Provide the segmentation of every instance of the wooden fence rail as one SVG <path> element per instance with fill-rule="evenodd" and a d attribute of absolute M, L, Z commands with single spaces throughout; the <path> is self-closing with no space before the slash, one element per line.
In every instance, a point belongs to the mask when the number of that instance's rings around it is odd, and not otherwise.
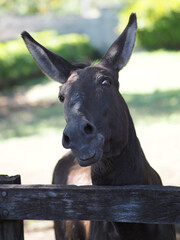
<path fill-rule="evenodd" d="M 166 224 L 172 223 L 175 224 L 180 224 L 180 187 L 150 186 L 84 186 L 77 187 L 77 186 L 40 185 L 0 184 L 0 220 L 21 220 L 25 219 L 44 220 L 87 220 L 128 222 L 143 223 Z"/>
<path fill-rule="evenodd" d="M 11 220 L 6 220 L 7 215 L 8 213 L 8 209 L 6 208 L 2 208 L 2 203 L 8 196 L 7 197 L 7 192 L 3 191 L 0 191 L 0 240 L 24 240 L 24 231 L 23 220 L 15 220 L 17 221 Z M 21 182 L 20 176 L 18 175 L 10 177 L 6 175 L 0 175 L 0 187 L 2 183 L 3 184 L 20 184 Z"/>
<path fill-rule="evenodd" d="M 2 184 L 0 187 L 1 198 L 0 196 L 0 220 L 20 220 L 24 219 L 45 220 L 95 220 L 102 221 L 106 219 L 108 221 L 131 222 L 142 223 L 160 223 L 164 224 L 175 223 L 175 224 L 180 223 L 180 187 L 139 186 L 112 187 L 92 186 L 83 186 L 79 187 L 75 186 L 40 185 L 12 185 Z"/>

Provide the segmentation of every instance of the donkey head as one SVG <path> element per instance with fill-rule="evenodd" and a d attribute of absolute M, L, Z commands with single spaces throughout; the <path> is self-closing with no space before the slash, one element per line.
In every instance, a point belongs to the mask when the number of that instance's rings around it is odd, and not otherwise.
<path fill-rule="evenodd" d="M 64 130 L 62 142 L 64 147 L 72 149 L 81 166 L 87 166 L 101 160 L 103 156 L 110 157 L 120 154 L 127 143 L 128 139 L 128 119 L 126 107 L 123 99 L 118 90 L 118 73 L 127 63 L 131 55 L 135 42 L 137 25 L 135 14 L 131 14 L 128 25 L 120 36 L 111 46 L 105 55 L 98 64 L 90 66 L 81 64 L 77 65 L 72 64 L 61 57 L 50 51 L 35 41 L 27 32 L 23 32 L 22 36 L 30 53 L 41 69 L 46 75 L 56 81 L 62 83 L 59 94 L 59 99 L 64 105 L 64 115 L 67 124 Z"/>

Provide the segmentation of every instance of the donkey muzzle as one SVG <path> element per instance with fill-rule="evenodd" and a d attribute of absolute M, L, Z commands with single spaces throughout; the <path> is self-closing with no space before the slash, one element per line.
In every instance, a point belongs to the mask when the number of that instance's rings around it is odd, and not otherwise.
<path fill-rule="evenodd" d="M 102 134 L 98 133 L 97 132 L 96 128 L 93 124 L 88 121 L 84 119 L 80 121 L 76 121 L 68 123 L 67 124 L 64 130 L 63 134 L 62 143 L 65 148 L 70 149 L 71 149 L 78 161 L 81 166 L 88 166 L 96 162 L 100 159 L 101 159 L 103 154 L 104 138 Z"/>

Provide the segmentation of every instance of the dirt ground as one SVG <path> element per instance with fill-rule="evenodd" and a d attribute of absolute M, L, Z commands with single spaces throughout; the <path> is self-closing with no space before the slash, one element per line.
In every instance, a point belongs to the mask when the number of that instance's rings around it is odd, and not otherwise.
<path fill-rule="evenodd" d="M 15 175 L 20 173 L 22 181 L 22 184 L 50 184 L 51 182 L 53 170 L 58 160 L 66 151 L 62 146 L 61 139 L 62 132 L 57 132 L 51 131 L 44 135 L 11 138 L 1 142 L 0 146 L 1 160 L 0 158 L 1 174 Z M 163 181 L 164 185 L 169 185 L 180 186 L 180 163 L 179 154 L 180 132 L 180 124 L 176 123 L 162 122 L 151 124 L 141 123 L 136 124 L 137 133 L 147 158 L 150 163 L 159 173 Z M 54 240 L 53 222 L 49 221 L 25 221 L 25 240 Z M 178 235 L 178 240 L 180 240 L 180 235 Z"/>
<path fill-rule="evenodd" d="M 53 229 L 53 223 L 49 221 L 43 221 L 45 222 L 39 221 L 33 221 L 35 222 L 29 223 L 25 222 L 25 240 L 35 240 L 33 239 L 40 240 L 46 240 L 44 239 L 51 240 L 55 240 Z M 177 235 L 177 240 L 180 240 L 180 228 L 178 225 L 178 231 L 179 233 Z"/>
<path fill-rule="evenodd" d="M 25 235 L 25 240 L 55 240 L 55 237 L 53 229 L 53 222 L 51 221 L 24 221 L 24 228 L 25 232 L 24 237 Z"/>
<path fill-rule="evenodd" d="M 60 134 L 48 136 L 26 137 L 28 138 L 11 139 L 1 144 L 1 153 L 3 156 L 3 162 L 1 158 L 1 173 L 12 175 L 21 174 L 23 184 L 50 184 L 51 182 L 53 169 L 58 159 L 58 156 L 62 156 L 66 151 L 61 147 Z M 174 128 L 165 132 L 164 129 L 168 126 L 161 126 L 157 125 L 149 127 L 145 127 L 138 126 L 137 131 L 140 138 L 147 157 L 150 163 L 160 174 L 165 185 L 173 185 L 180 186 L 180 161 L 178 161 L 179 151 L 178 144 L 180 141 L 180 127 Z M 25 221 L 25 240 L 54 240 L 53 224 L 51 221 Z M 159 151 L 159 145 L 164 145 L 163 151 Z M 176 141 L 173 141 L 174 136 L 176 136 Z M 170 152 L 173 152 L 173 158 L 170 153 Z M 153 137 L 156 132 L 156 138 Z M 14 149 L 14 145 L 16 145 L 16 149 Z"/>

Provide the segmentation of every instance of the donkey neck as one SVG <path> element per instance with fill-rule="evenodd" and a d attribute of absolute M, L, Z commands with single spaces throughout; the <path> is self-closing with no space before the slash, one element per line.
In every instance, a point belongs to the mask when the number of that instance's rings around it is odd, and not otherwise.
<path fill-rule="evenodd" d="M 129 134 L 128 141 L 126 145 L 119 155 L 109 158 L 104 157 L 98 162 L 91 167 L 91 175 L 92 181 L 94 185 L 128 185 L 147 184 L 145 173 L 145 169 L 148 164 L 141 147 L 135 131 L 134 125 L 131 118 L 129 113 Z"/>

